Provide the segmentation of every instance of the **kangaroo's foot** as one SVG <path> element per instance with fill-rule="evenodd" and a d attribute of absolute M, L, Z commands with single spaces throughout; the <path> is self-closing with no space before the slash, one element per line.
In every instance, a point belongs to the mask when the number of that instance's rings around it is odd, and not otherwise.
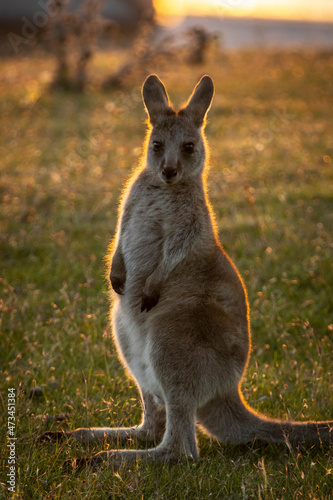
<path fill-rule="evenodd" d="M 63 441 L 72 437 L 72 435 L 71 437 L 72 432 L 68 432 L 61 430 L 57 430 L 59 431 L 47 431 L 37 437 L 37 442 L 42 443 L 47 443 Z"/>
<path fill-rule="evenodd" d="M 99 441 L 103 441 L 111 443 L 115 446 L 122 446 L 134 441 L 145 444 L 146 443 L 154 444 L 162 440 L 164 430 L 162 425 L 160 429 L 154 429 L 154 432 L 142 425 L 135 428 L 79 428 L 73 431 L 66 431 L 62 430 L 52 431 L 47 431 L 37 437 L 37 442 L 42 443 L 47 443 L 58 442 L 72 439 L 82 444 L 94 443 Z"/>
<path fill-rule="evenodd" d="M 198 458 L 186 453 L 180 454 L 172 452 L 174 451 L 159 447 L 146 450 L 110 450 L 100 452 L 90 457 L 73 460 L 67 460 L 62 467 L 69 471 L 78 471 L 85 467 L 90 467 L 94 469 L 102 467 L 116 469 L 122 466 L 128 466 L 138 462 L 139 461 L 144 462 L 146 461 L 158 463 L 178 463 L 195 462 Z"/>

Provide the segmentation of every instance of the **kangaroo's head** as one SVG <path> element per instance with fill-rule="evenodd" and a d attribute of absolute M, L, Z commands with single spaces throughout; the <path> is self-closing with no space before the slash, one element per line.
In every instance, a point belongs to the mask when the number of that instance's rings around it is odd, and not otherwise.
<path fill-rule="evenodd" d="M 144 82 L 142 90 L 143 98 L 150 121 L 152 127 L 148 142 L 147 161 L 147 167 L 157 182 L 168 185 L 173 185 L 183 179 L 184 180 L 201 175 L 205 160 L 205 145 L 203 133 L 203 127 L 205 123 L 205 118 L 211 104 L 214 92 L 214 85 L 212 79 L 208 76 L 203 76 L 195 88 L 185 107 L 176 112 L 171 104 L 166 90 L 163 84 L 156 75 L 150 75 Z"/>

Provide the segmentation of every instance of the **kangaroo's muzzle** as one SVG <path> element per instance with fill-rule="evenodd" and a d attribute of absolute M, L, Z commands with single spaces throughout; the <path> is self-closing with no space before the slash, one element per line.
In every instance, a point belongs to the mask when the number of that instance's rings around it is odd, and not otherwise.
<path fill-rule="evenodd" d="M 167 183 L 171 183 L 175 181 L 177 179 L 178 173 L 177 167 L 169 166 L 164 168 L 163 168 L 161 173 L 162 175 L 163 180 Z"/>

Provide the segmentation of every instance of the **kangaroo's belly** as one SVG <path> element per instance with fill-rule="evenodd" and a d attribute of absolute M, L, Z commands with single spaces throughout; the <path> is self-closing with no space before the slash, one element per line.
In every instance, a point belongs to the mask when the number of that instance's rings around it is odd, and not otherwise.
<path fill-rule="evenodd" d="M 152 361 L 152 347 L 151 336 L 144 322 L 140 321 L 140 317 L 136 314 L 121 300 L 116 300 L 113 311 L 113 331 L 117 346 L 118 352 L 124 365 L 131 373 L 138 383 L 141 389 L 155 395 L 159 402 L 163 402 L 163 392 L 155 371 Z M 143 317 L 144 313 L 140 313 Z"/>

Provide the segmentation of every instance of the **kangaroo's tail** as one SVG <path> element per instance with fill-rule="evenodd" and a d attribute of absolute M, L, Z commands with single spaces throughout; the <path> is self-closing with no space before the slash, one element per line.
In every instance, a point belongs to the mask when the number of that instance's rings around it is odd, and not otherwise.
<path fill-rule="evenodd" d="M 271 419 L 257 413 L 247 406 L 240 393 L 237 392 L 224 398 L 219 396 L 198 411 L 198 419 L 200 424 L 220 441 L 234 444 L 247 443 L 257 439 L 267 442 L 281 442 L 293 445 L 298 444 L 333 444 L 333 421 L 313 422 L 305 422 L 283 421 L 275 419 Z"/>

